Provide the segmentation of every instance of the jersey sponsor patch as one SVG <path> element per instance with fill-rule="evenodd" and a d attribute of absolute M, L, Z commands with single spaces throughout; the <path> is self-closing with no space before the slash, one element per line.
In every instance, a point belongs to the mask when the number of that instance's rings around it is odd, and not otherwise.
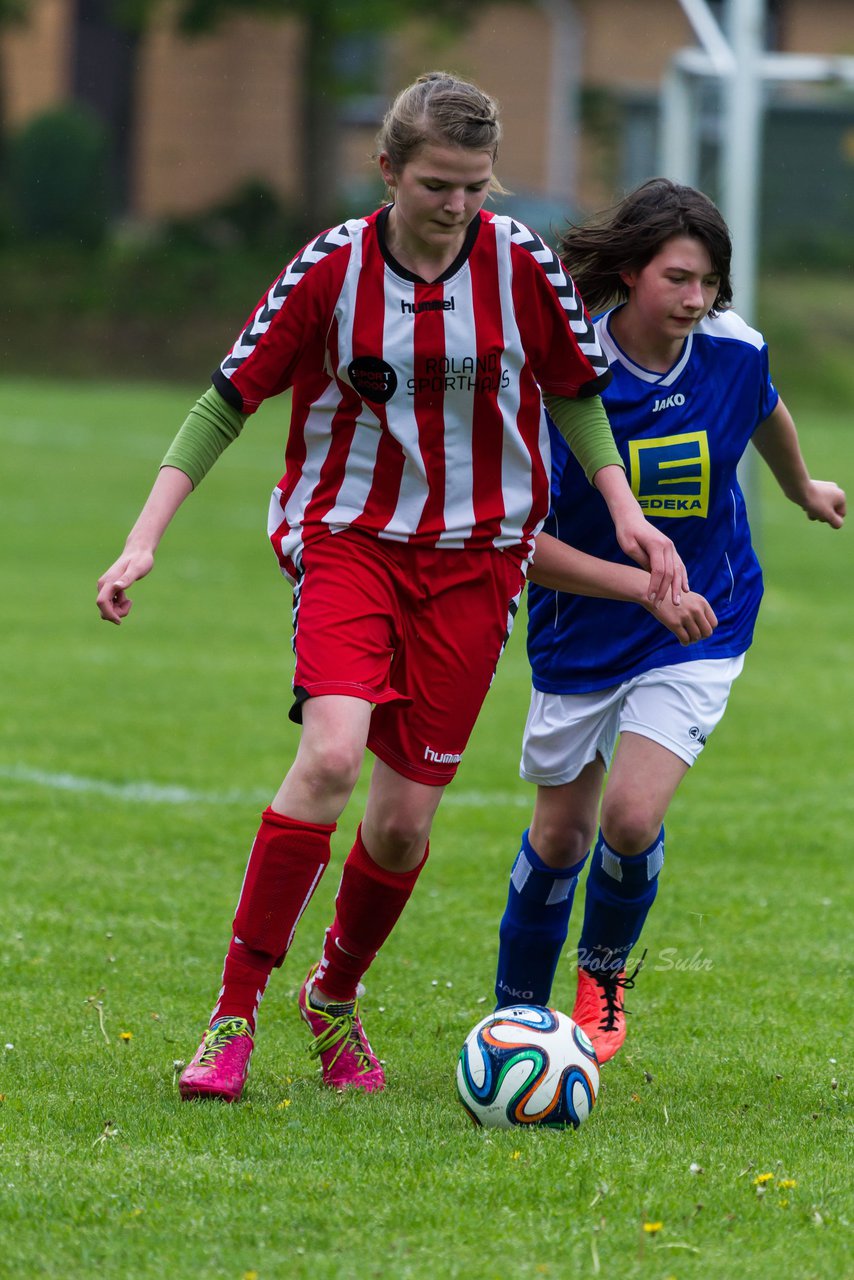
<path fill-rule="evenodd" d="M 688 516 L 707 517 L 709 508 L 710 461 L 707 432 L 701 431 L 654 439 L 636 439 L 628 441 L 631 487 L 643 511 L 650 516 L 680 518 Z"/>
<path fill-rule="evenodd" d="M 398 381 L 396 373 L 392 366 L 382 359 L 374 356 L 361 356 L 351 361 L 347 370 L 352 386 L 363 399 L 373 403 L 384 404 L 390 400 L 396 390 Z"/>

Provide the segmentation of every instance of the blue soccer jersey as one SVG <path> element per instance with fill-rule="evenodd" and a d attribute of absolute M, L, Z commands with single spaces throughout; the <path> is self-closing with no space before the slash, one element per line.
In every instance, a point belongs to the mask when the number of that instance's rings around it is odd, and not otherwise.
<path fill-rule="evenodd" d="M 717 614 L 718 627 L 709 639 L 684 647 L 656 618 L 639 605 L 559 593 L 531 584 L 528 593 L 528 650 L 535 688 L 543 692 L 580 693 L 611 686 L 654 667 L 700 659 L 734 657 L 749 648 L 763 589 L 761 569 L 754 552 L 737 468 L 755 428 L 774 410 L 779 396 L 770 379 L 767 347 L 762 336 L 730 310 L 700 323 L 686 340 L 679 361 L 664 375 L 635 365 L 610 335 L 609 312 L 597 319 L 596 328 L 614 377 L 602 395 L 633 493 L 648 518 L 671 537 L 687 567 L 691 589 L 705 596 Z M 552 426 L 552 508 L 544 530 L 592 555 L 632 564 L 619 548 L 605 502 L 591 486 L 557 430 Z"/>

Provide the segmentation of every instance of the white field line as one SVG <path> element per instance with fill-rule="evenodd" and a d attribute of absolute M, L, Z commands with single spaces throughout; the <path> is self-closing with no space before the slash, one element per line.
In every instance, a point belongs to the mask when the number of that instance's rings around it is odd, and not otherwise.
<path fill-rule="evenodd" d="M 270 802 L 271 791 L 226 790 L 219 792 L 202 791 L 178 785 L 165 785 L 143 780 L 118 783 L 66 773 L 52 773 L 20 765 L 0 766 L 0 779 L 22 783 L 55 791 L 96 795 L 127 802 L 161 805 L 265 805 Z M 517 808 L 530 807 L 534 796 L 497 792 L 456 790 L 451 786 L 443 798 L 442 807 L 475 808 L 502 806 Z"/>

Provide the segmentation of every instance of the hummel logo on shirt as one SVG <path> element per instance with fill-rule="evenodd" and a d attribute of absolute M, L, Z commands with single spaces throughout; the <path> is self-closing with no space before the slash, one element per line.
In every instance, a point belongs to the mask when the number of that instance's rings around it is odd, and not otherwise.
<path fill-rule="evenodd" d="M 401 314 L 414 314 L 422 312 L 439 311 L 455 311 L 455 300 L 452 296 L 450 299 L 441 299 L 425 300 L 413 303 L 400 299 Z"/>

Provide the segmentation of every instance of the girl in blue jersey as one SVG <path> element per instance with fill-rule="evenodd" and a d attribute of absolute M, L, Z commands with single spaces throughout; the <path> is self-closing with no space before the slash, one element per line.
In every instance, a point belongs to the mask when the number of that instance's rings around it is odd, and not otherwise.
<path fill-rule="evenodd" d="M 529 651 L 534 686 L 523 742 L 521 776 L 538 785 L 533 815 L 511 873 L 508 900 L 501 924 L 496 987 L 497 1003 L 548 1003 L 557 962 L 567 934 L 575 885 L 593 844 L 578 955 L 578 985 L 573 1017 L 591 1037 L 601 1062 L 613 1057 L 625 1039 L 624 989 L 633 985 L 640 964 L 627 976 L 627 962 L 655 897 L 664 855 L 664 819 L 674 793 L 720 719 L 751 642 L 763 588 L 736 468 L 752 440 L 786 496 L 814 519 L 839 529 L 845 514 L 845 493 L 834 483 L 809 477 L 793 420 L 770 379 L 767 348 L 761 335 L 729 309 L 731 244 L 726 224 L 714 204 L 699 191 L 653 178 L 592 224 L 570 227 L 561 241 L 561 256 L 592 313 L 604 309 L 595 325 L 614 377 L 602 396 L 632 487 L 646 515 L 668 531 L 690 571 L 692 589 L 707 598 L 719 621 L 712 636 L 686 648 L 638 606 L 529 587 Z M 600 558 L 623 560 L 604 507 L 561 438 L 553 431 L 553 506 L 546 528 L 561 539 Z"/>

